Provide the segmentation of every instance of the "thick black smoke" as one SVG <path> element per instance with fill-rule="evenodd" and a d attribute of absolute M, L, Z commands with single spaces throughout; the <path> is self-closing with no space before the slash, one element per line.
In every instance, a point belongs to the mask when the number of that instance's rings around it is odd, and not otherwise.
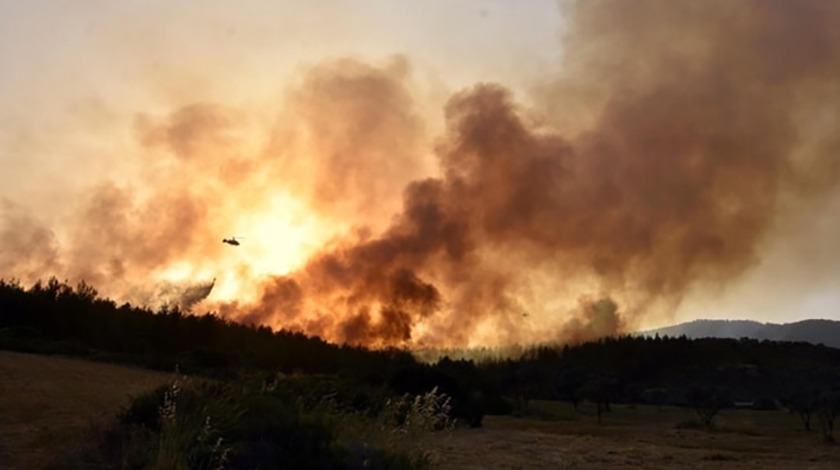
<path fill-rule="evenodd" d="M 617 332 L 654 306 L 674 308 L 691 286 L 730 281 L 758 260 L 758 245 L 772 225 L 780 195 L 789 190 L 820 192 L 836 185 L 836 133 L 819 134 L 804 156 L 802 136 L 810 114 L 824 115 L 840 97 L 840 8 L 832 2 L 716 1 L 699 3 L 666 1 L 587 1 L 570 4 L 566 73 L 543 93 L 550 113 L 562 116 L 567 103 L 569 116 L 537 122 L 501 85 L 479 84 L 452 97 L 445 109 L 446 133 L 436 149 L 441 176 L 411 182 L 403 193 L 403 209 L 383 233 L 347 241 L 319 252 L 298 272 L 266 282 L 262 299 L 252 306 L 232 305 L 230 311 L 244 311 L 248 320 L 297 327 L 339 341 L 364 344 L 466 344 L 477 336 L 502 343 L 540 338 L 581 339 Z M 527 327 L 527 311 L 539 308 L 544 329 Z M 551 308 L 553 300 L 571 295 L 578 306 Z M 819 175 L 821 187 L 807 186 Z M 568 129 L 565 136 L 552 121 Z M 578 124 L 567 125 L 578 114 Z"/>

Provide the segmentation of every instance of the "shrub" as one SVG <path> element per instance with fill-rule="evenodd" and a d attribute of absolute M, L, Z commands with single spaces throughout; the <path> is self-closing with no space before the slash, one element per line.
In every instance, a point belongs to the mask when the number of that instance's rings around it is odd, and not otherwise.
<path fill-rule="evenodd" d="M 110 433 L 106 445 L 113 450 L 108 457 L 113 465 L 125 468 L 176 469 L 208 469 L 295 468 L 305 469 L 350 468 L 426 468 L 431 461 L 431 454 L 423 448 L 421 436 L 425 433 L 451 430 L 455 422 L 449 417 L 451 399 L 435 390 L 417 396 L 407 394 L 365 407 L 366 403 L 377 400 L 378 395 L 370 390 L 357 390 L 355 395 L 348 393 L 349 387 L 341 393 L 297 394 L 297 390 L 326 390 L 330 380 L 318 377 L 246 382 L 194 382 L 179 376 L 173 383 L 138 397 L 120 414 L 118 426 Z M 331 382 L 341 387 L 341 382 Z"/>

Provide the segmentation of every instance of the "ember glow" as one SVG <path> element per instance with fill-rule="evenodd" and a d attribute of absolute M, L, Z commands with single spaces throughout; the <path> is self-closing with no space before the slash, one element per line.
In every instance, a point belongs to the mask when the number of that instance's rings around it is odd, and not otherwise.
<path fill-rule="evenodd" d="M 246 2 L 235 12 L 197 1 L 171 7 L 102 5 L 95 11 L 56 2 L 50 8 L 70 11 L 59 21 L 35 7 L 4 6 L 8 49 L 2 66 L 15 68 L 1 79 L 19 92 L 5 92 L 1 134 L 0 275 L 30 283 L 49 276 L 86 281 L 114 299 L 153 306 L 168 303 L 245 322 L 301 331 L 333 341 L 371 346 L 442 347 L 491 346 L 550 341 L 577 341 L 653 325 L 702 308 L 756 308 L 801 255 L 797 247 L 811 247 L 809 268 L 785 284 L 793 293 L 778 308 L 820 300 L 835 312 L 840 258 L 827 241 L 840 235 L 836 216 L 840 170 L 837 105 L 840 93 L 840 7 L 825 1 L 589 1 L 580 2 L 474 3 L 429 2 L 417 11 L 399 13 L 386 3 L 283 6 Z M 27 38 L 36 42 L 29 54 L 19 48 Z M 434 31 L 435 17 L 449 30 Z M 221 243 L 234 236 L 240 246 Z"/>

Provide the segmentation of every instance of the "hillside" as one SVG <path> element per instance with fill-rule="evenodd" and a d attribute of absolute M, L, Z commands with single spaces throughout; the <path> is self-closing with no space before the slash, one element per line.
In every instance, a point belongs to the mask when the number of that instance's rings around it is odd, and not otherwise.
<path fill-rule="evenodd" d="M 96 432 L 111 423 L 120 408 L 129 404 L 132 398 L 172 380 L 172 374 L 131 367 L 53 356 L 44 356 L 0 350 L 0 469 L 32 469 L 52 467 L 59 456 L 66 459 L 69 453 L 85 451 L 85 445 L 95 445 L 99 437 Z"/>
<path fill-rule="evenodd" d="M 639 333 L 648 337 L 653 335 L 676 337 L 684 335 L 689 338 L 740 338 L 744 337 L 761 340 L 804 342 L 823 345 L 835 348 L 840 348 L 840 321 L 815 319 L 783 324 L 765 323 L 743 320 L 697 320 L 680 324 Z"/>

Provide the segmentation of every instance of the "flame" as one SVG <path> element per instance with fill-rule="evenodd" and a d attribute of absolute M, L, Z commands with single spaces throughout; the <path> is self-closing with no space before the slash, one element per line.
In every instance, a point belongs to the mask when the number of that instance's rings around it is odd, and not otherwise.
<path fill-rule="evenodd" d="M 238 300 L 243 301 L 253 300 L 257 292 L 257 284 L 261 278 L 286 274 L 300 267 L 311 254 L 321 246 L 334 230 L 327 227 L 325 222 L 312 214 L 305 203 L 284 192 L 278 192 L 267 199 L 262 207 L 241 207 L 242 214 L 232 218 L 231 227 L 236 227 L 237 239 L 242 243 L 238 246 L 231 246 L 214 264 L 220 281 L 208 300 L 218 302 Z"/>

